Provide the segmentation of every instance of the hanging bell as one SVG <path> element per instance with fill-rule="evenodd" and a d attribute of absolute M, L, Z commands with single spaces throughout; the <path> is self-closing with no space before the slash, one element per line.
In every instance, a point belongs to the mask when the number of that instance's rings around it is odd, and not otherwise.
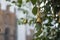
<path fill-rule="evenodd" d="M 23 19 L 23 23 L 26 24 L 27 23 L 27 19 Z"/>
<path fill-rule="evenodd" d="M 36 21 L 37 23 L 41 23 L 42 22 L 41 18 L 38 17 Z"/>

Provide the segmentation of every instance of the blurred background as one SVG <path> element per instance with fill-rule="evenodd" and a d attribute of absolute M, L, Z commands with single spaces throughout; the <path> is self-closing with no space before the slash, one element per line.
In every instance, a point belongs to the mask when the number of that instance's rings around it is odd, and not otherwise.
<path fill-rule="evenodd" d="M 58 0 L 54 1 L 56 0 L 0 0 L 0 40 L 60 40 L 60 1 Z"/>
<path fill-rule="evenodd" d="M 23 10 L 27 11 L 28 13 L 31 13 L 27 15 L 28 16 L 34 17 L 34 16 L 31 11 L 32 11 L 32 7 L 34 6 L 31 4 L 31 2 L 27 3 L 23 0 L 23 4 L 20 10 L 19 10 L 18 6 L 15 5 L 14 3 L 11 2 L 14 1 L 17 2 L 17 0 L 0 0 L 0 23 L 1 25 L 0 25 L 0 40 L 31 40 L 34 31 L 34 24 L 32 24 L 30 27 L 28 24 L 21 24 L 21 25 L 19 25 L 17 24 L 17 20 L 21 18 L 26 18 L 26 14 L 24 14 Z M 23 9 L 23 10 L 22 9 Z M 32 16 L 31 16 L 32 15 Z"/>

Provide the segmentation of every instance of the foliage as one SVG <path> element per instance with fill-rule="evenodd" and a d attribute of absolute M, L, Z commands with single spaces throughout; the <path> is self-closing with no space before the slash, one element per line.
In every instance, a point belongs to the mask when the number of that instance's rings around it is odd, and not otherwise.
<path fill-rule="evenodd" d="M 22 3 L 22 0 L 18 0 L 17 3 L 18 1 L 18 6 L 20 7 Z"/>
<path fill-rule="evenodd" d="M 35 6 L 32 10 L 33 14 L 36 15 L 37 13 L 37 7 Z"/>
<path fill-rule="evenodd" d="M 36 24 L 35 28 L 37 32 L 34 34 L 34 37 L 33 40 L 60 40 L 60 27 L 59 26 L 60 26 L 60 22 L 57 21 L 60 21 L 59 19 L 60 19 L 60 16 L 55 16 L 58 15 L 58 12 L 60 11 L 60 5 L 59 4 L 60 4 L 60 1 L 58 0 L 56 1 L 55 0 L 26 0 L 26 2 L 30 2 L 31 1 L 31 2 L 34 5 L 34 8 L 32 9 L 32 12 L 36 16 L 37 15 L 37 17 L 35 19 L 30 20 L 30 21 L 28 19 L 25 19 L 23 18 L 23 21 L 21 22 L 21 20 L 19 21 L 18 22 L 19 24 L 22 23 L 23 24 L 29 23 L 29 25 L 32 24 L 33 21 L 34 24 Z M 22 3 L 22 0 L 18 0 L 18 2 L 17 3 L 19 3 L 19 5 L 18 5 L 20 7 Z M 44 3 L 44 6 L 40 7 L 41 3 Z M 36 22 L 36 20 L 38 20 L 39 17 L 39 21 L 41 20 L 41 22 Z M 44 8 L 44 10 L 41 11 L 41 9 L 43 9 Z M 26 20 L 28 20 L 28 21 L 26 22 Z M 37 14 L 39 14 L 39 16 Z M 43 14 L 45 14 L 43 15 Z M 23 23 L 23 22 L 25 22 Z M 55 4 L 56 4 L 56 5 Z M 43 11 L 43 12 L 42 12 Z M 24 21 L 25 20 L 25 21 Z M 29 21 L 29 22 L 28 22 Z M 57 26 L 56 26 L 57 25 Z"/>

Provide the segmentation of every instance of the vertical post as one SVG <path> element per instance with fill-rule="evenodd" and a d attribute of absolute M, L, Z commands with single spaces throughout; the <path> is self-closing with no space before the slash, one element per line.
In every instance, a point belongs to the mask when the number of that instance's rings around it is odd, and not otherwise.
<path fill-rule="evenodd" d="M 6 10 L 5 16 L 4 19 L 5 17 L 5 22 L 7 26 L 6 27 L 10 26 L 9 25 L 9 19 L 8 15 L 9 13 L 10 5 L 7 5 Z"/>
<path fill-rule="evenodd" d="M 16 13 L 16 8 L 14 8 L 15 20 L 15 35 L 14 33 L 15 37 L 14 35 L 14 40 L 17 40 L 17 24 Z"/>
<path fill-rule="evenodd" d="M 9 30 L 8 26 L 5 30 L 5 37 L 4 35 L 5 39 L 5 40 L 9 40 Z"/>
<path fill-rule="evenodd" d="M 4 17 L 5 21 L 4 19 L 5 25 L 5 29 L 6 27 L 5 31 L 5 35 L 4 36 L 5 40 L 9 40 L 9 27 L 8 29 L 9 25 L 9 18 L 7 14 L 9 13 L 9 11 L 10 5 L 7 5 L 5 15 L 4 13 Z"/>

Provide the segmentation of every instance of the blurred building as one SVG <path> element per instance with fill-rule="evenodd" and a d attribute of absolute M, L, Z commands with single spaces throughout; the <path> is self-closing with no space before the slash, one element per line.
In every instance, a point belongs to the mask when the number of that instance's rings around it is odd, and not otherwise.
<path fill-rule="evenodd" d="M 18 25 L 16 26 L 16 17 L 17 17 L 17 19 L 19 19 L 23 17 L 23 18 L 26 18 L 26 15 L 23 13 L 23 10 L 18 10 L 18 7 L 11 3 L 13 1 L 16 1 L 16 0 L 2 0 L 0 1 L 2 3 L 3 6 L 0 6 L 1 8 L 0 8 L 0 40 L 16 40 L 17 37 L 17 40 L 32 40 L 33 37 L 34 29 L 33 29 L 33 26 L 31 27 L 29 25 Z M 28 11 L 29 12 L 29 16 L 31 16 L 32 17 L 33 16 L 31 12 L 31 7 L 30 6 L 32 5 L 29 3 L 21 8 Z M 16 11 L 13 12 L 14 7 L 16 7 Z M 7 4 L 11 4 L 12 6 L 10 7 L 10 5 L 7 6 Z M 4 8 L 6 4 L 6 8 Z M 27 7 L 29 7 L 28 9 Z M 9 10 L 9 8 L 11 9 Z M 17 13 L 15 14 L 15 12 Z M 5 9 L 3 10 L 3 9 Z M 15 15 L 17 15 L 15 16 Z M 16 36 L 16 35 L 18 35 Z M 14 6 L 14 7 L 13 7 Z M 27 6 L 27 7 L 26 7 Z M 12 7 L 12 8 L 11 7 Z M 5 10 L 6 9 L 6 10 Z M 32 15 L 32 16 L 31 16 Z M 30 19 L 30 18 L 29 18 Z M 16 34 L 17 33 L 17 34 Z"/>
<path fill-rule="evenodd" d="M 16 15 L 14 11 L 14 13 L 9 10 L 10 6 L 11 5 L 7 5 L 6 10 L 2 10 L 1 7 L 1 3 L 0 5 L 0 40 L 16 40 Z"/>

